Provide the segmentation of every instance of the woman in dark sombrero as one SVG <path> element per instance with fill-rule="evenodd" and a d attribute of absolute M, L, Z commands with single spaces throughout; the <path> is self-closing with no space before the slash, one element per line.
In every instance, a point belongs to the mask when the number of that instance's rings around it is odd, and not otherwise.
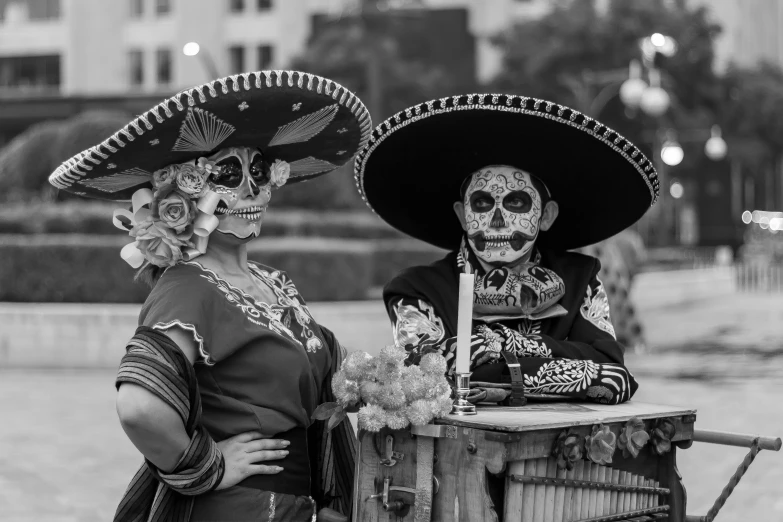
<path fill-rule="evenodd" d="M 143 306 L 136 335 L 130 341 L 117 378 L 117 408 L 123 428 L 147 460 L 132 481 L 114 517 L 117 521 L 312 520 L 316 510 L 328 507 L 350 516 L 353 481 L 353 430 L 345 423 L 330 431 L 310 417 L 319 403 L 332 400 L 331 377 L 345 353 L 330 331 L 314 321 L 304 301 L 286 272 L 247 260 L 247 243 L 257 237 L 271 196 L 279 188 L 328 173 L 350 160 L 369 138 L 371 124 L 367 110 L 354 94 L 328 79 L 300 72 L 265 71 L 232 76 L 181 92 L 147 111 L 103 142 L 63 163 L 49 179 L 57 187 L 83 196 L 130 202 L 130 207 L 115 211 L 115 225 L 129 232 L 134 241 L 124 248 L 121 256 L 153 285 Z"/>
<path fill-rule="evenodd" d="M 476 272 L 471 353 L 472 381 L 481 383 L 473 400 L 503 400 L 521 403 L 523 390 L 530 395 L 565 397 L 608 403 L 624 402 L 632 396 L 638 385 L 624 366 L 624 347 L 615 339 L 606 293 L 598 276 L 600 265 L 597 259 L 567 251 L 598 242 L 632 226 L 658 198 L 658 180 L 652 164 L 636 147 L 610 128 L 567 107 L 547 101 L 511 95 L 475 94 L 438 99 L 406 109 L 379 125 L 355 162 L 357 186 L 367 205 L 390 225 L 413 237 L 450 251 L 440 262 L 405 270 L 384 288 L 384 300 L 393 323 L 396 343 L 407 349 L 413 364 L 430 349 L 445 355 L 452 372 L 456 340 L 458 280 L 460 272 Z"/>

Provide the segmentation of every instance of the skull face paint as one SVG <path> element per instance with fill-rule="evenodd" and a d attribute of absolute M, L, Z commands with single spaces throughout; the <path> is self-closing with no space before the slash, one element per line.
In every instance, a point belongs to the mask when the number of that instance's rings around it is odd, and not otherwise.
<path fill-rule="evenodd" d="M 514 262 L 524 257 L 531 251 L 540 229 L 540 222 L 543 212 L 541 195 L 533 183 L 529 173 L 507 166 L 493 166 L 484 168 L 474 174 L 465 192 L 464 207 L 467 236 L 472 249 L 478 258 L 489 264 L 506 264 Z"/>
<path fill-rule="evenodd" d="M 215 165 L 208 179 L 209 187 L 222 198 L 215 212 L 219 219 L 218 232 L 232 235 L 240 239 L 250 238 L 259 236 L 262 221 L 271 197 L 271 182 L 269 165 L 264 161 L 260 151 L 246 147 L 224 149 L 207 158 Z"/>

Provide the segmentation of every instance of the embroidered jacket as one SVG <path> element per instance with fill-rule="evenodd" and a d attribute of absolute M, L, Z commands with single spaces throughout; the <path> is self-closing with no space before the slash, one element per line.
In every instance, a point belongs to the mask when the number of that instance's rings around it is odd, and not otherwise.
<path fill-rule="evenodd" d="M 632 375 L 624 366 L 624 347 L 615 339 L 606 293 L 598 276 L 600 265 L 597 259 L 577 253 L 541 250 L 537 258 L 539 266 L 550 270 L 564 280 L 565 294 L 557 303 L 564 308 L 562 315 L 536 320 L 520 318 L 488 322 L 474 319 L 471 343 L 471 369 L 474 381 L 507 382 L 507 368 L 505 364 L 494 364 L 502 361 L 501 350 L 513 351 L 520 358 L 526 393 L 554 395 L 584 399 L 605 403 L 619 403 L 629 400 L 638 386 Z M 413 267 L 402 272 L 384 288 L 384 301 L 393 324 L 395 342 L 409 352 L 409 363 L 415 364 L 427 350 L 435 350 L 445 356 L 451 374 L 455 360 L 458 304 L 458 280 L 464 264 L 464 254 L 454 251 L 432 265 Z"/>

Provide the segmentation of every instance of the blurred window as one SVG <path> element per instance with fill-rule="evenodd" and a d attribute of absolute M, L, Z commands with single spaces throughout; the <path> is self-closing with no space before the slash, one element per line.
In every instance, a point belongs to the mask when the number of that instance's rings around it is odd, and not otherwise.
<path fill-rule="evenodd" d="M 161 15 L 169 14 L 171 11 L 171 0 L 156 0 L 156 14 Z"/>
<path fill-rule="evenodd" d="M 272 9 L 273 5 L 273 4 L 272 0 L 257 0 L 257 9 L 260 11 L 268 10 Z"/>
<path fill-rule="evenodd" d="M 140 50 L 131 50 L 128 54 L 129 76 L 129 82 L 132 87 L 139 87 L 143 85 L 144 81 L 143 52 Z"/>
<path fill-rule="evenodd" d="M 229 8 L 231 12 L 243 12 L 245 8 L 245 4 L 244 0 L 229 0 Z"/>
<path fill-rule="evenodd" d="M 61 81 L 60 70 L 60 55 L 46 55 L 44 56 L 18 56 L 0 57 L 0 90 L 50 91 L 59 89 Z"/>
<path fill-rule="evenodd" d="M 172 53 L 170 49 L 159 49 L 156 51 L 157 73 L 157 84 L 160 86 L 168 86 L 172 80 Z"/>
<path fill-rule="evenodd" d="M 133 18 L 140 18 L 143 16 L 144 6 L 144 0 L 130 0 L 130 16 Z"/>
<path fill-rule="evenodd" d="M 273 46 L 269 45 L 259 45 L 257 49 L 257 70 L 266 70 L 271 68 L 274 58 L 274 50 Z"/>
<path fill-rule="evenodd" d="M 240 46 L 231 46 L 229 49 L 229 62 L 232 74 L 244 72 L 245 62 L 245 51 L 244 47 Z"/>
<path fill-rule="evenodd" d="M 6 17 L 35 21 L 59 19 L 61 15 L 60 4 L 60 0 L 0 0 L 0 21 L 4 21 Z M 8 10 L 12 12 L 9 14 L 5 13 Z"/>

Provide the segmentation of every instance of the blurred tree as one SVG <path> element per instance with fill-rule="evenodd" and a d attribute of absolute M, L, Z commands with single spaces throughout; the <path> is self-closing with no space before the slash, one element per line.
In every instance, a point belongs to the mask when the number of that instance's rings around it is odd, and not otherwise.
<path fill-rule="evenodd" d="M 293 62 L 292 68 L 324 76 L 343 85 L 358 95 L 367 106 L 376 125 L 385 118 L 416 103 L 455 93 L 465 86 L 465 81 L 456 81 L 453 74 L 442 65 L 422 57 L 421 49 L 432 36 L 425 23 L 426 12 L 413 9 L 389 9 L 388 2 L 380 0 L 359 0 L 353 9 L 346 10 L 339 15 L 315 20 L 313 36 L 304 55 Z M 312 181 L 296 190 L 280 191 L 275 197 L 278 205 L 320 209 L 337 208 L 366 208 L 356 190 L 351 163 L 332 174 Z"/>
<path fill-rule="evenodd" d="M 314 24 L 315 30 L 305 55 L 294 61 L 293 67 L 321 75 L 341 83 L 354 92 L 367 104 L 373 118 L 377 122 L 418 102 L 454 93 L 455 84 L 459 84 L 444 66 L 421 57 L 423 53 L 406 52 L 410 39 L 418 39 L 419 52 L 431 33 L 422 22 L 427 16 L 427 11 L 404 7 L 415 7 L 422 2 L 411 0 L 401 3 L 403 9 L 391 9 L 387 0 L 359 0 L 353 8 L 346 10 L 339 15 L 316 20 Z"/>
<path fill-rule="evenodd" d="M 727 139 L 731 146 L 729 150 L 730 156 L 747 166 L 756 169 L 762 169 L 771 164 L 777 163 L 783 155 L 783 69 L 773 64 L 762 63 L 758 67 L 752 68 L 730 67 L 725 77 L 725 96 L 721 118 Z"/>
<path fill-rule="evenodd" d="M 48 183 L 48 178 L 61 162 L 105 139 L 127 123 L 131 119 L 128 114 L 112 111 L 87 111 L 67 120 L 59 121 L 48 121 L 31 127 L 15 138 L 0 151 L 0 197 L 7 201 L 28 200 L 40 199 L 44 200 L 76 198 L 58 191 Z"/>
<path fill-rule="evenodd" d="M 497 38 L 496 42 L 504 51 L 504 70 L 492 83 L 492 89 L 548 99 L 591 113 L 590 102 L 604 86 L 612 83 L 618 90 L 631 60 L 640 58 L 640 40 L 657 32 L 672 37 L 680 49 L 673 57 L 657 61 L 662 73 L 662 86 L 672 95 L 672 108 L 667 115 L 674 127 L 685 126 L 693 119 L 700 120 L 717 109 L 720 97 L 720 83 L 713 71 L 713 39 L 720 33 L 720 27 L 710 22 L 705 7 L 691 7 L 684 1 L 649 0 L 642 2 L 611 0 L 606 11 L 599 10 L 593 0 L 558 0 L 550 13 L 540 19 L 519 24 Z M 608 100 L 600 115 L 602 120 L 641 145 L 641 133 L 645 125 L 642 118 L 629 119 L 619 98 L 615 96 Z M 602 80 L 608 70 L 616 73 Z"/>
<path fill-rule="evenodd" d="M 61 122 L 47 121 L 32 126 L 15 138 L 0 150 L 0 201 L 26 201 L 40 198 L 45 194 L 52 194 L 48 188 L 48 175 L 52 173 L 57 165 L 48 152 L 57 140 L 61 126 Z"/>

